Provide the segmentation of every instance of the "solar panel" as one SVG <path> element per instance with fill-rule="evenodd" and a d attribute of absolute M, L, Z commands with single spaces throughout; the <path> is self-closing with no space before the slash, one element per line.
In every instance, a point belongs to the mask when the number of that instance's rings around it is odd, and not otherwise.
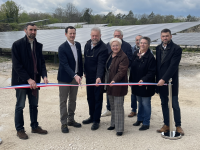
<path fill-rule="evenodd" d="M 45 26 L 52 27 L 65 28 L 69 26 L 73 26 L 86 24 L 88 22 L 82 22 L 78 23 L 59 23 L 49 24 Z"/>
<path fill-rule="evenodd" d="M 100 26 L 102 36 L 102 40 L 106 43 L 110 41 L 111 38 L 113 38 L 113 34 L 116 29 L 120 29 L 122 30 L 124 35 L 123 39 L 128 42 L 132 45 L 135 45 L 134 40 L 137 35 L 147 36 L 151 38 L 152 42 L 154 40 L 158 40 L 159 45 L 161 42 L 157 39 L 160 39 L 160 33 L 162 29 L 167 28 L 171 30 L 173 34 L 192 27 L 200 24 L 200 22 L 180 22 L 182 23 L 177 23 L 157 24 L 139 25 L 123 26 L 101 27 Z M 62 43 L 66 41 L 65 30 L 63 29 L 56 29 L 52 30 L 38 30 L 37 35 L 37 41 L 43 44 L 43 51 L 56 52 L 58 52 L 58 48 Z M 13 42 L 21 38 L 25 35 L 24 31 L 14 31 L 10 32 L 0 32 L 0 48 L 11 48 Z M 78 28 L 76 31 L 76 38 L 75 40 L 81 43 L 82 49 L 83 51 L 85 43 L 91 38 L 90 36 L 91 28 Z M 173 36 L 173 41 L 175 37 L 176 36 Z M 184 43 L 186 43 L 185 40 Z"/>
<path fill-rule="evenodd" d="M 45 19 L 43 20 L 38 20 L 29 22 L 21 23 L 19 24 L 21 25 L 29 23 L 35 23 L 45 21 L 49 20 L 50 19 Z"/>
<path fill-rule="evenodd" d="M 107 24 L 83 24 L 82 27 L 85 28 L 99 27 L 103 27 L 109 25 Z"/>

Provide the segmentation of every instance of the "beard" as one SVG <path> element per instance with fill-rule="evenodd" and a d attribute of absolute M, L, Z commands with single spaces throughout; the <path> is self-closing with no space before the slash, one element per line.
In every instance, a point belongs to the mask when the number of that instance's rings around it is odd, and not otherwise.
<path fill-rule="evenodd" d="M 92 42 L 92 44 L 96 45 L 99 41 L 98 39 L 93 39 Z"/>
<path fill-rule="evenodd" d="M 31 39 L 35 39 L 36 35 L 34 34 L 30 34 L 28 37 Z"/>

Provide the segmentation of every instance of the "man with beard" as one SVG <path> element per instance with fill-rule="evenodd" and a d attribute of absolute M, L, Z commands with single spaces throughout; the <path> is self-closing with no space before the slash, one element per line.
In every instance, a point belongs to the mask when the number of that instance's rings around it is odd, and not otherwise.
<path fill-rule="evenodd" d="M 130 44 L 123 40 L 123 32 L 121 30 L 117 29 L 114 31 L 114 38 L 118 38 L 121 39 L 122 43 L 121 48 L 123 51 L 127 56 L 129 60 L 129 67 L 130 67 L 132 59 L 132 48 Z M 102 112 L 102 115 L 101 116 L 103 117 L 112 115 L 111 114 L 111 110 L 109 100 L 107 95 L 107 104 L 106 106 L 107 108 L 103 114 Z M 108 53 L 110 53 L 112 51 L 109 43 L 107 43 Z"/>
<path fill-rule="evenodd" d="M 42 129 L 39 125 L 37 121 L 38 109 L 37 110 L 38 104 L 39 90 L 36 84 L 36 83 L 40 83 L 41 77 L 43 78 L 45 84 L 47 84 L 48 83 L 47 74 L 45 63 L 42 52 L 42 44 L 37 42 L 36 38 L 37 29 L 36 25 L 32 23 L 28 23 L 25 28 L 24 30 L 26 34 L 25 37 L 22 38 L 17 41 L 14 42 L 12 46 L 12 86 L 24 84 L 28 84 L 30 85 L 30 89 L 26 88 L 22 88 L 16 89 L 16 96 L 17 100 L 15 110 L 15 127 L 17 131 L 17 136 L 21 139 L 28 139 L 28 135 L 25 132 L 24 127 L 23 110 L 25 106 L 26 96 L 28 96 L 29 102 L 29 108 L 31 124 L 30 125 L 32 129 L 32 133 L 45 134 L 47 134 L 47 131 Z"/>
<path fill-rule="evenodd" d="M 105 66 L 106 60 L 108 56 L 108 52 L 107 48 L 105 44 L 101 39 L 101 32 L 100 28 L 96 27 L 95 27 L 91 29 L 91 38 L 86 44 L 84 50 L 84 59 L 85 57 L 84 65 L 84 71 L 86 79 L 86 84 L 92 84 L 97 83 L 95 84 L 101 83 L 104 76 L 105 70 Z M 95 87 L 97 86 L 87 86 L 87 97 L 89 108 L 89 113 L 90 117 L 81 123 L 86 124 L 93 123 L 91 130 L 97 130 L 99 127 L 100 120 L 102 107 L 103 97 L 103 87 L 101 86 Z"/>
<path fill-rule="evenodd" d="M 174 114 L 174 118 L 176 129 L 176 131 L 180 133 L 182 135 L 184 135 L 184 131 L 181 127 L 181 117 L 179 104 L 178 99 L 178 95 L 179 75 L 178 77 L 179 69 L 179 64 L 181 59 L 182 51 L 181 47 L 172 42 L 172 38 L 171 31 L 168 29 L 163 29 L 161 32 L 161 37 L 162 43 L 156 47 L 156 59 L 157 65 L 156 82 L 158 82 L 157 87 L 157 91 L 155 92 L 159 93 L 161 101 L 164 123 L 163 127 L 160 129 L 156 131 L 160 133 L 163 132 L 168 132 L 169 130 L 169 115 L 168 100 L 169 102 L 168 95 L 169 95 L 168 86 L 162 86 L 166 83 L 168 83 L 169 79 L 172 78 L 172 106 Z"/>

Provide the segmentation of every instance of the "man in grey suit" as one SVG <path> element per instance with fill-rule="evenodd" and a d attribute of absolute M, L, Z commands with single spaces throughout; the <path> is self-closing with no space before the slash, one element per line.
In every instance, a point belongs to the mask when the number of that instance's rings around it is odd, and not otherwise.
<path fill-rule="evenodd" d="M 58 50 L 59 62 L 59 66 L 58 75 L 57 80 L 58 78 L 58 83 L 63 84 L 81 84 L 81 81 L 83 73 L 82 57 L 81 50 L 81 46 L 79 42 L 74 41 L 76 33 L 76 29 L 72 26 L 68 26 L 65 30 L 65 36 L 67 37 L 67 41 L 66 41 L 61 45 L 60 46 Z M 78 88 L 77 86 L 60 86 L 59 88 L 60 104 L 60 118 L 62 126 L 61 125 L 61 130 L 64 134 L 69 132 L 68 126 L 73 126 L 78 128 L 81 127 L 81 124 L 76 122 L 74 119 L 76 104 L 76 100 Z M 67 111 L 67 100 L 69 94 L 68 109 Z"/>

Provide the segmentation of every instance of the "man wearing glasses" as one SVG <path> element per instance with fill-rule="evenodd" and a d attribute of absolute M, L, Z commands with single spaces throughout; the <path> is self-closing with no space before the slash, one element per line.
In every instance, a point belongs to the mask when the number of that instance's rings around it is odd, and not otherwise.
<path fill-rule="evenodd" d="M 101 39 L 101 32 L 100 28 L 96 27 L 95 27 L 91 29 L 91 38 L 86 44 L 84 50 L 84 59 L 85 57 L 84 66 L 84 71 L 86 79 L 86 84 L 92 84 L 97 83 L 95 84 L 101 83 L 104 76 L 106 59 L 107 59 L 108 55 L 108 51 L 106 45 Z M 93 86 L 87 86 L 87 99 L 89 107 L 89 113 L 90 117 L 82 122 L 84 124 L 88 124 L 93 123 L 91 130 L 97 130 L 99 127 L 100 120 L 102 107 L 103 97 L 103 86 L 97 86 L 99 87 Z"/>

